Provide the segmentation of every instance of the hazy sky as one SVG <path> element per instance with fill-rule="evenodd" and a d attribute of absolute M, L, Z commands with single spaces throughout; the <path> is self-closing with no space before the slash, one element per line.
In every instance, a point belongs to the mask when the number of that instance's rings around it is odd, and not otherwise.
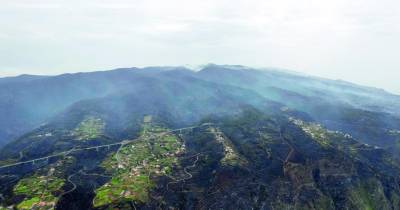
<path fill-rule="evenodd" d="M 210 0 L 141 0 L 64 0 L 1 0 L 0 9 L 0 77 L 25 73 L 34 74 L 57 74 L 65 72 L 90 71 L 124 67 L 158 65 L 198 65 L 212 62 L 219 64 L 239 64 L 260 67 L 280 67 L 334 79 L 342 79 L 362 84 L 384 88 L 400 94 L 400 0 L 394 0 Z"/>

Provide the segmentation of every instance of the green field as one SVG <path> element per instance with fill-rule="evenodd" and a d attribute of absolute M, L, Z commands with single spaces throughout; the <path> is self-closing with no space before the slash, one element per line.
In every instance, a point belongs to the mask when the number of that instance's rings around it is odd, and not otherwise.
<path fill-rule="evenodd" d="M 100 136 L 103 132 L 105 125 L 105 124 L 102 119 L 91 117 L 89 117 L 81 122 L 75 129 L 73 133 L 77 138 L 79 140 L 88 140 L 96 138 Z"/>
<path fill-rule="evenodd" d="M 58 198 L 54 196 L 54 192 L 59 191 L 64 184 L 64 180 L 58 178 L 54 176 L 43 176 L 33 175 L 33 176 L 25 178 L 19 181 L 17 185 L 15 186 L 13 191 L 15 195 L 24 195 L 25 199 L 17 205 L 17 209 L 53 209 L 58 199 Z"/>
<path fill-rule="evenodd" d="M 177 155 L 183 152 L 184 148 L 181 142 L 173 135 L 168 134 L 160 135 L 167 130 L 160 127 L 146 125 L 143 129 L 141 137 L 132 143 L 126 145 L 103 162 L 103 167 L 113 173 L 113 178 L 107 183 L 96 190 L 96 195 L 93 203 L 95 207 L 103 206 L 128 200 L 144 203 L 148 201 L 148 193 L 155 185 L 150 177 L 153 176 L 165 175 L 171 172 L 171 168 L 178 163 Z"/>

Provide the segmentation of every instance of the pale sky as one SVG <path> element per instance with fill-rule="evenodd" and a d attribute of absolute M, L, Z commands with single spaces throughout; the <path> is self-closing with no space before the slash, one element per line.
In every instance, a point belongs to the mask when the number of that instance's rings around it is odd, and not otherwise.
<path fill-rule="evenodd" d="M 1 0 L 0 7 L 0 77 L 21 74 L 58 74 L 68 72 L 103 70 L 121 67 L 136 67 L 166 65 L 199 65 L 208 63 L 227 64 L 238 64 L 256 67 L 279 67 L 333 79 L 341 79 L 361 84 L 383 88 L 400 94 L 400 0 L 195 0 L 107 0 Z"/>

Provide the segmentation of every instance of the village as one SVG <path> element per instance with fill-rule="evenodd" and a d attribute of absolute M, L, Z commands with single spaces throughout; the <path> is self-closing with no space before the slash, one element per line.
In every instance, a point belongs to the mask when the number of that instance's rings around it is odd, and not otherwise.
<path fill-rule="evenodd" d="M 145 203 L 148 199 L 148 193 L 155 185 L 150 177 L 167 175 L 172 172 L 172 168 L 178 165 L 178 158 L 183 155 L 186 149 L 185 144 L 176 136 L 167 132 L 168 130 L 159 126 L 152 124 L 150 116 L 146 116 L 143 123 L 141 135 L 137 140 L 125 145 L 121 145 L 117 152 L 103 162 L 102 166 L 107 170 L 113 174 L 112 179 L 101 187 L 96 190 L 96 196 L 93 202 L 93 206 L 101 206 L 112 203 L 119 200 L 129 199 L 135 201 Z"/>

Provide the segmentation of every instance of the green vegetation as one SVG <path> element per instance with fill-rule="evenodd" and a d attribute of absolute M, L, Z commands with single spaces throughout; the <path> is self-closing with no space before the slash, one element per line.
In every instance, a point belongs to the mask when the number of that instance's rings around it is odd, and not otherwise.
<path fill-rule="evenodd" d="M 310 199 L 310 201 L 306 203 L 304 202 L 298 202 L 293 208 L 293 209 L 300 210 L 331 210 L 335 209 L 334 206 L 333 201 L 328 197 L 324 195 L 319 191 L 315 189 L 312 189 L 316 191 L 312 191 L 316 194 L 314 198 Z M 279 209 L 292 209 L 290 208 L 276 208 Z"/>
<path fill-rule="evenodd" d="M 40 202 L 40 198 L 36 197 L 32 198 L 27 200 L 25 200 L 18 205 L 17 206 L 18 209 L 31 209 L 35 206 L 33 205 L 40 206 L 38 205 Z"/>
<path fill-rule="evenodd" d="M 349 198 L 352 205 L 354 205 L 356 209 L 374 210 L 375 209 L 390 209 L 389 207 L 389 203 L 385 196 L 382 185 L 376 180 L 371 179 L 364 183 L 352 189 L 351 189 Z"/>
<path fill-rule="evenodd" d="M 400 196 L 395 193 L 396 192 L 391 192 L 391 196 L 390 196 L 391 198 L 390 199 L 394 207 L 399 207 L 399 208 L 396 208 L 399 209 L 400 207 L 400 200 Z M 395 209 L 397 209 L 395 208 L 393 208 Z"/>
<path fill-rule="evenodd" d="M 37 174 L 30 177 L 20 180 L 13 190 L 15 195 L 24 195 L 25 199 L 17 205 L 17 209 L 33 209 L 31 208 L 40 209 L 53 209 L 56 203 L 57 199 L 54 195 L 54 191 L 55 192 L 60 190 L 64 184 L 64 180 L 58 178 L 52 175 L 44 176 L 38 176 Z"/>
<path fill-rule="evenodd" d="M 233 144 L 219 129 L 215 128 L 210 128 L 209 131 L 214 134 L 214 136 L 217 142 L 221 144 L 223 147 L 224 152 L 224 156 L 221 160 L 221 164 L 224 165 L 239 166 L 243 166 L 247 164 L 247 160 L 238 153 L 235 148 Z"/>
<path fill-rule="evenodd" d="M 90 117 L 88 117 L 77 126 L 73 133 L 77 138 L 79 140 L 88 140 L 96 138 L 101 135 L 104 129 L 105 125 L 105 124 L 102 119 L 98 118 Z"/>
<path fill-rule="evenodd" d="M 142 202 L 146 202 L 148 198 L 147 197 L 148 191 L 153 185 L 147 176 L 143 175 L 131 176 L 127 176 L 121 175 L 113 177 L 111 181 L 105 185 L 100 188 L 96 190 L 96 196 L 94 202 L 94 206 L 100 206 L 112 203 L 116 201 L 123 200 L 136 200 Z"/>
<path fill-rule="evenodd" d="M 399 151 L 400 149 L 400 131 L 398 130 L 389 130 L 389 132 L 388 132 L 390 136 L 394 137 L 395 146 Z"/>
<path fill-rule="evenodd" d="M 65 183 L 65 180 L 59 177 L 63 177 L 65 173 L 65 169 L 69 167 L 75 163 L 75 158 L 68 156 L 52 164 L 40 169 L 33 174 L 18 181 L 18 183 L 14 186 L 13 191 L 14 196 L 23 196 L 24 199 L 19 203 L 17 203 L 16 208 L 19 209 L 54 209 L 56 204 L 58 200 L 58 195 L 62 194 L 62 189 Z"/>
<path fill-rule="evenodd" d="M 150 123 L 152 120 L 152 116 L 151 115 L 148 115 L 144 116 L 143 122 L 146 123 Z"/>
<path fill-rule="evenodd" d="M 321 125 L 313 123 L 306 123 L 300 120 L 291 118 L 291 121 L 298 126 L 307 134 L 320 145 L 325 148 L 326 148 L 332 145 L 331 144 L 328 137 L 329 133 L 329 131 L 328 131 L 321 126 Z"/>
<path fill-rule="evenodd" d="M 16 159 L 7 159 L 5 160 L 0 160 L 0 166 L 5 165 L 12 164 L 16 162 L 18 162 L 18 160 Z"/>
<path fill-rule="evenodd" d="M 18 82 L 15 87 L 0 88 L 1 94 L 5 107 L 1 122 L 0 138 L 3 142 L 0 165 L 15 162 L 21 162 L 16 166 L 1 168 L 0 181 L 0 201 L 4 208 L 37 209 L 52 209 L 57 202 L 57 208 L 70 209 L 252 209 L 383 209 L 400 210 L 399 165 L 400 149 L 399 98 L 390 94 L 341 82 L 322 80 L 310 80 L 300 75 L 293 75 L 273 70 L 259 72 L 252 68 L 216 66 L 212 65 L 195 74 L 182 68 L 148 68 L 149 72 L 129 69 L 81 75 L 69 75 L 56 78 L 40 79 L 22 88 L 23 82 Z M 155 121 L 176 127 L 188 127 L 174 136 L 161 126 L 154 126 Z M 71 157 L 69 165 L 62 164 L 56 169 L 54 161 Z M 287 122 L 290 116 L 304 121 Z M 329 131 L 317 123 L 339 131 Z M 53 175 L 49 175 L 49 164 L 54 170 Z M 39 92 L 46 92 L 40 97 L 33 97 Z M 68 86 L 59 88 L 59 82 Z M 8 144 L 8 139 L 16 139 Z"/>
<path fill-rule="evenodd" d="M 127 200 L 140 202 L 144 203 L 148 201 L 148 193 L 154 186 L 150 176 L 158 176 L 171 173 L 171 169 L 178 161 L 177 156 L 183 152 L 185 148 L 183 144 L 173 135 L 165 133 L 167 131 L 160 127 L 148 125 L 144 125 L 140 137 L 132 143 L 125 145 L 116 153 L 105 160 L 102 165 L 106 169 L 113 173 L 113 178 L 107 183 L 95 191 L 96 193 L 93 203 L 95 207 L 107 205 L 120 202 Z"/>

